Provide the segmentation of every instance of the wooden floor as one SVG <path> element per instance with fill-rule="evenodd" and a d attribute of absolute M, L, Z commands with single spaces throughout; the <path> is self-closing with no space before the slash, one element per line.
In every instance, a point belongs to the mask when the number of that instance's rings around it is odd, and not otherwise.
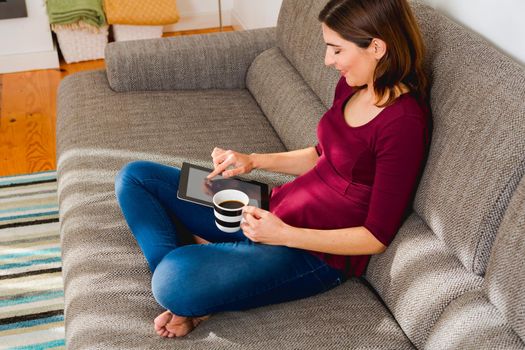
<path fill-rule="evenodd" d="M 24 174 L 52 170 L 56 170 L 56 140 L 55 136 L 56 116 L 56 95 L 58 86 L 62 78 L 70 74 L 80 71 L 104 68 L 104 60 L 96 60 L 70 64 L 61 63 L 60 69 L 54 69 L 5 74 L 0 74 L 0 176 Z M 218 28 L 168 33 L 163 36 L 175 36 L 219 32 Z M 224 27 L 222 31 L 233 31 L 233 27 Z"/>

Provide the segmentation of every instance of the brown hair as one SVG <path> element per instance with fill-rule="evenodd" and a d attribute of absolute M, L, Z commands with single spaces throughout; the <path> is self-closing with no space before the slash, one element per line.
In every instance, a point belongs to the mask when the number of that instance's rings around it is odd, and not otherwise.
<path fill-rule="evenodd" d="M 423 69 L 423 63 L 425 48 L 419 28 L 411 10 L 406 0 L 330 0 L 320 13 L 318 19 L 346 40 L 354 43 L 361 48 L 368 48 L 374 37 L 386 41 L 387 49 L 385 54 L 379 61 L 374 73 L 374 90 L 380 102 L 388 95 L 386 102 L 378 107 L 389 106 L 396 99 L 396 91 L 400 83 L 407 85 L 412 94 L 425 101 L 427 97 L 428 81 Z M 357 89 L 365 88 L 362 86 Z"/>

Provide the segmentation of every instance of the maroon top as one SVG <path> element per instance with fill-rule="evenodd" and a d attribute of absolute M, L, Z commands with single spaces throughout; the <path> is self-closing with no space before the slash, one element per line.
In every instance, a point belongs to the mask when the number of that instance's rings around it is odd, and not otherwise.
<path fill-rule="evenodd" d="M 347 124 L 344 117 L 344 106 L 355 90 L 348 86 L 344 77 L 337 84 L 333 105 L 323 116 L 318 125 L 317 134 L 319 142 L 315 147 L 320 156 L 314 168 L 290 182 L 274 188 L 270 198 L 270 211 L 291 226 L 325 230 L 364 226 L 381 242 L 386 246 L 390 244 L 404 219 L 423 165 L 430 136 L 427 111 L 411 94 L 403 94 L 391 105 L 383 109 L 376 117 L 366 124 L 354 128 Z M 343 270 L 350 276 L 359 276 L 363 274 L 371 256 L 345 256 L 311 252 L 323 259 L 332 267 Z"/>

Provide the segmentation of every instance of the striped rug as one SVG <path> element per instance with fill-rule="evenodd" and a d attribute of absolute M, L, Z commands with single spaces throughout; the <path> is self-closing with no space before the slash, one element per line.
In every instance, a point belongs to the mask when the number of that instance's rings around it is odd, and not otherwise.
<path fill-rule="evenodd" d="M 65 349 L 64 319 L 63 315 L 64 307 L 63 283 L 61 273 L 61 261 L 57 193 L 56 170 L 18 176 L 0 177 L 0 349 Z"/>

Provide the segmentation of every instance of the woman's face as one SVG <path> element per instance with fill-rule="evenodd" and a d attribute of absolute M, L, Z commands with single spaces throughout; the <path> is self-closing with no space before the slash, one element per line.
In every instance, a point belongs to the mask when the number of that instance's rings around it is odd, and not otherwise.
<path fill-rule="evenodd" d="M 344 39 L 336 32 L 331 29 L 323 23 L 322 28 L 324 41 L 327 45 L 325 57 L 325 65 L 332 66 L 340 72 L 341 76 L 345 76 L 348 86 L 363 86 L 373 82 L 373 76 L 377 63 L 375 48 L 371 44 L 369 48 L 361 48 L 352 42 Z"/>

